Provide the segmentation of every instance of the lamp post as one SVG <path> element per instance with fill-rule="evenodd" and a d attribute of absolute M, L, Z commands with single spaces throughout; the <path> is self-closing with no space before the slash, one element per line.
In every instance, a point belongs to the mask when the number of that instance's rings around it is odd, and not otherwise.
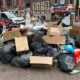
<path fill-rule="evenodd" d="M 77 18 L 78 20 L 79 12 L 79 0 L 76 0 L 76 4 L 75 15 L 75 20 Z"/>

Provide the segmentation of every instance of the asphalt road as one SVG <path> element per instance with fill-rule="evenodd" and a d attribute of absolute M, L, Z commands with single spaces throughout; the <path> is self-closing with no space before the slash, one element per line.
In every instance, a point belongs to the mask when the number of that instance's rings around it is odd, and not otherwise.
<path fill-rule="evenodd" d="M 76 74 L 73 75 L 61 72 L 55 65 L 52 69 L 47 69 L 33 68 L 22 69 L 20 68 L 16 68 L 6 64 L 1 64 L 0 62 L 0 80 L 80 80 L 80 73 Z M 76 68 L 76 69 L 80 69 L 80 63 Z"/>

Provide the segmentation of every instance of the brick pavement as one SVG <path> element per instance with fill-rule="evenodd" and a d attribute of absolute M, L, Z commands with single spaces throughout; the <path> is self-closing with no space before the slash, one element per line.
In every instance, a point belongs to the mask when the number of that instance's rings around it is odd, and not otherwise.
<path fill-rule="evenodd" d="M 57 69 L 59 68 L 54 67 L 51 69 L 47 69 L 33 68 L 28 68 L 24 69 L 16 68 L 6 64 L 1 64 L 0 62 L 0 80 L 80 80 L 80 73 L 73 75 L 68 74 L 64 73 L 59 70 Z M 77 69 L 80 69 L 80 66 L 79 68 L 80 65 L 79 65 L 78 65 Z"/>

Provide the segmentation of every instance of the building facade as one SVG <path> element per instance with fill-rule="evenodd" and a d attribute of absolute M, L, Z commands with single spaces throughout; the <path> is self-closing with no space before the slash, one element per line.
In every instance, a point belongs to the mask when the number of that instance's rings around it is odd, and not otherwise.
<path fill-rule="evenodd" d="M 76 0 L 0 0 L 0 11 L 1 9 L 3 10 L 7 10 L 11 9 L 9 10 L 16 8 L 16 6 L 19 10 L 23 10 L 25 8 L 25 4 L 28 3 L 32 4 L 31 5 L 32 13 L 36 15 L 36 14 L 40 15 L 43 14 L 41 15 L 46 14 L 48 14 L 46 15 L 50 14 L 50 10 L 49 10 L 51 7 L 52 6 L 55 4 L 59 4 L 57 5 L 64 4 L 75 4 L 76 6 Z M 80 0 L 79 1 L 80 3 Z"/>
<path fill-rule="evenodd" d="M 18 7 L 19 9 L 23 9 L 25 7 L 25 3 L 24 0 L 0 0 L 0 9 L 5 10 L 13 9 L 14 7 Z"/>
<path fill-rule="evenodd" d="M 57 5 L 64 4 L 76 4 L 76 0 L 33 0 L 29 1 L 31 2 L 33 13 L 44 13 L 48 12 L 49 8 L 55 4 L 59 4 Z"/>
<path fill-rule="evenodd" d="M 40 15 L 41 15 L 45 14 L 49 16 L 50 14 L 50 10 L 51 6 L 53 6 L 55 4 L 61 5 L 62 4 L 75 4 L 76 6 L 76 0 L 30 0 L 26 0 L 27 2 L 30 1 L 29 2 L 31 5 L 32 11 L 35 16 Z"/>

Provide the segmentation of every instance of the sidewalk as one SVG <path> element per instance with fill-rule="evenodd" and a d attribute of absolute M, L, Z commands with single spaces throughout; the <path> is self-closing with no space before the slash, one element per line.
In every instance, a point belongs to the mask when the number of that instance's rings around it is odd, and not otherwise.
<path fill-rule="evenodd" d="M 61 72 L 57 67 L 53 67 L 52 69 L 47 69 L 33 68 L 22 69 L 20 68 L 16 68 L 9 65 L 3 64 L 0 63 L 0 80 L 80 80 L 80 73 L 72 75 L 65 73 Z M 75 68 L 78 69 L 80 70 L 80 64 Z"/>

